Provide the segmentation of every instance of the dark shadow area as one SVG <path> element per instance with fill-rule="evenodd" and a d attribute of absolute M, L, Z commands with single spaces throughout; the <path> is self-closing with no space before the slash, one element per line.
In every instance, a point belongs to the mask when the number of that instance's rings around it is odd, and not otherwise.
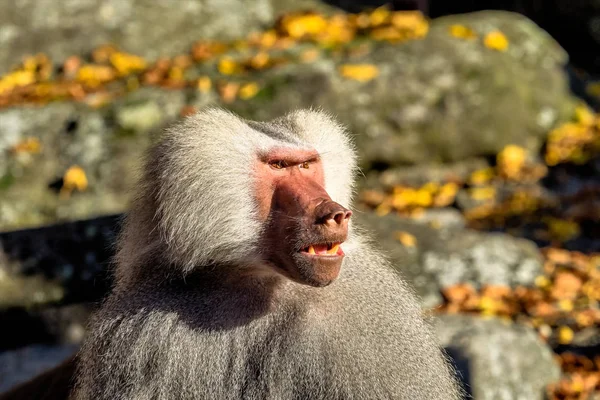
<path fill-rule="evenodd" d="M 152 276 L 151 272 L 140 282 L 136 283 L 136 291 L 124 291 L 120 294 L 116 293 L 107 300 L 107 304 L 105 318 L 118 320 L 123 317 L 127 318 L 135 316 L 152 314 L 158 311 L 163 315 L 174 314 L 192 330 L 207 331 L 226 331 L 247 325 L 252 321 L 264 316 L 271 311 L 275 292 L 284 278 L 278 277 L 269 280 L 246 278 L 237 279 L 233 282 L 227 278 L 231 274 L 227 267 L 217 267 L 189 274 L 184 278 L 170 278 L 163 276 Z M 136 317 L 135 321 L 147 321 L 145 317 Z M 168 271 L 170 267 L 166 267 L 161 271 Z M 196 305 L 190 309 L 190 304 Z"/>
<path fill-rule="evenodd" d="M 4 393 L 0 393 L 0 400 L 23 400 L 28 399 L 47 400 L 68 399 L 73 384 L 76 368 L 76 361 L 75 357 L 70 357 L 57 366 L 32 379 L 32 380 L 22 383 Z"/>
<path fill-rule="evenodd" d="M 120 214 L 98 218 L 53 225 L 39 228 L 0 233 L 0 246 L 9 267 L 9 272 L 19 276 L 42 276 L 49 281 L 58 282 L 65 291 L 62 304 L 96 301 L 102 298 L 110 286 L 110 264 L 121 219 Z"/>
<path fill-rule="evenodd" d="M 457 372 L 460 380 L 461 387 L 465 394 L 467 399 L 473 398 L 472 388 L 471 381 L 471 375 L 470 364 L 468 358 L 463 355 L 459 348 L 451 347 L 445 347 L 444 349 L 450 358 L 451 363 Z"/>
<path fill-rule="evenodd" d="M 85 327 L 89 317 L 95 308 L 95 304 L 77 304 L 63 307 L 51 307 L 40 310 L 35 310 L 14 307 L 0 311 L 0 326 L 9 328 L 3 330 L 2 335 L 3 339 L 0 343 L 0 351 L 12 350 L 33 344 L 45 344 L 49 345 L 68 344 L 72 339 L 72 326 Z"/>

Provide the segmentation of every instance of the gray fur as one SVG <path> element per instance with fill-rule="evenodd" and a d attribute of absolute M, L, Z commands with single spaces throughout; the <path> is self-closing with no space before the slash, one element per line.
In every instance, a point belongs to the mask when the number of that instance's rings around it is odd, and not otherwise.
<path fill-rule="evenodd" d="M 295 283 L 262 266 L 258 240 L 262 228 L 251 193 L 252 165 L 257 153 L 275 146 L 318 149 L 325 169 L 325 186 L 333 201 L 349 206 L 356 164 L 352 145 L 344 129 L 321 111 L 297 111 L 269 123 L 248 122 L 222 110 L 212 108 L 190 117 L 170 129 L 149 153 L 140 191 L 127 218 L 118 255 L 115 288 L 92 322 L 90 335 L 81 351 L 75 399 L 158 399 L 460 399 L 454 375 L 422 314 L 415 296 L 371 244 L 353 226 L 348 240 L 343 246 L 346 255 L 339 278 L 327 287 L 317 288 Z"/>

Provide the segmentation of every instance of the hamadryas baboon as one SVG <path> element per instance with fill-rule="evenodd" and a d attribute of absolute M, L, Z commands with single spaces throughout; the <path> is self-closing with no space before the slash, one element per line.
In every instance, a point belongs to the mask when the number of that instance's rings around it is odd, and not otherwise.
<path fill-rule="evenodd" d="M 299 110 L 270 122 L 251 122 L 219 109 L 207 109 L 176 124 L 149 150 L 139 190 L 125 223 L 116 260 L 116 286 L 91 323 L 89 336 L 80 354 L 74 399 L 456 399 L 460 397 L 453 373 L 422 315 L 414 294 L 352 223 L 349 208 L 356 165 L 353 147 L 343 128 L 323 112 Z"/>

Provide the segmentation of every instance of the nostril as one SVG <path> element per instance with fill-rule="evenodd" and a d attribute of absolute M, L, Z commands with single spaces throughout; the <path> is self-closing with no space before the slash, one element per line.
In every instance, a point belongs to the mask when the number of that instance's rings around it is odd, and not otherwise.
<path fill-rule="evenodd" d="M 333 225 L 342 225 L 352 214 L 351 212 L 342 206 L 330 200 L 318 204 L 315 210 L 316 218 L 316 222 L 319 224 L 324 224 L 329 225 L 333 227 Z"/>
<path fill-rule="evenodd" d="M 344 219 L 344 212 L 338 212 L 334 214 L 333 218 L 338 225 L 341 224 Z"/>
<path fill-rule="evenodd" d="M 348 210 L 344 210 L 346 211 L 340 211 L 335 213 L 335 215 L 333 215 L 333 218 L 338 225 L 341 225 L 343 221 L 349 219 L 352 214 L 352 212 Z"/>

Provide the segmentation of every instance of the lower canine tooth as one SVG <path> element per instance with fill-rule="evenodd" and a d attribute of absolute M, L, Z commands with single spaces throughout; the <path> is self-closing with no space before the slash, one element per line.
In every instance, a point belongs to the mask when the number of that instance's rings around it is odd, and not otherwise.
<path fill-rule="evenodd" d="M 332 248 L 326 252 L 329 254 L 336 254 L 338 252 L 339 246 L 339 245 L 335 244 L 337 245 L 332 246 Z"/>
<path fill-rule="evenodd" d="M 314 247 L 311 244 L 308 249 L 308 254 L 314 254 L 312 255 L 316 254 Z"/>

